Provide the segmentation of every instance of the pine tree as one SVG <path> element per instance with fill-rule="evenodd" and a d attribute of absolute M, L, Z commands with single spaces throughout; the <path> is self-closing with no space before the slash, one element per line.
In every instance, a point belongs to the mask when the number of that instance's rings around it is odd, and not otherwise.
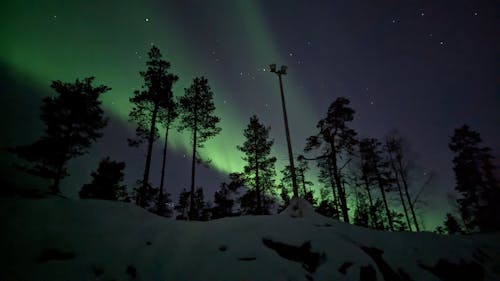
<path fill-rule="evenodd" d="M 461 233 L 463 232 L 460 226 L 460 225 L 456 219 L 452 214 L 448 213 L 446 215 L 446 220 L 445 218 L 444 225 L 445 229 L 448 234 L 454 234 Z"/>
<path fill-rule="evenodd" d="M 172 86 L 179 79 L 176 75 L 169 73 L 170 63 L 162 59 L 161 51 L 154 45 L 148 53 L 149 59 L 146 63 L 147 67 L 146 71 L 141 71 L 140 76 L 145 80 L 141 90 L 136 90 L 130 101 L 133 105 L 132 110 L 129 115 L 131 120 L 137 124 L 136 130 L 137 140 L 129 140 L 129 145 L 133 146 L 137 146 L 146 140 L 147 144 L 147 150 L 145 167 L 142 181 L 137 191 L 136 204 L 142 207 L 146 207 L 148 203 L 148 199 L 147 194 L 152 194 L 151 190 L 152 188 L 149 182 L 153 144 L 159 136 L 158 129 L 159 118 L 162 110 L 167 109 L 172 105 Z"/>
<path fill-rule="evenodd" d="M 159 190 L 156 207 L 156 213 L 164 216 L 168 216 L 171 214 L 171 210 L 165 205 L 170 201 L 169 196 L 170 194 L 164 192 L 166 165 L 167 151 L 168 143 L 169 131 L 174 121 L 178 116 L 178 105 L 173 98 L 171 99 L 169 104 L 168 104 L 159 112 L 161 121 L 164 127 L 165 131 L 164 144 L 162 160 L 161 176 Z"/>
<path fill-rule="evenodd" d="M 191 220 L 194 216 L 194 209 L 195 175 L 195 170 L 196 162 L 201 160 L 197 153 L 198 149 L 203 147 L 204 142 L 220 133 L 221 128 L 216 125 L 220 122 L 220 118 L 214 115 L 215 107 L 213 100 L 213 94 L 206 78 L 201 77 L 194 79 L 192 84 L 189 88 L 185 89 L 185 95 L 180 98 L 180 123 L 179 130 L 188 129 L 192 134 L 192 157 L 190 199 L 190 208 L 189 217 Z"/>
<path fill-rule="evenodd" d="M 494 177 L 493 172 L 495 168 L 492 162 L 493 157 L 488 147 L 481 147 L 482 141 L 479 133 L 472 130 L 466 125 L 456 129 L 448 147 L 456 154 L 453 160 L 453 169 L 455 173 L 456 184 L 455 190 L 461 194 L 462 198 L 458 199 L 460 214 L 468 230 L 493 231 L 500 229 L 500 195 L 500 186 Z"/>
<path fill-rule="evenodd" d="M 405 201 L 403 197 L 403 193 L 402 186 L 404 189 L 404 193 L 406 196 L 406 202 L 411 213 L 413 221 L 415 227 L 417 232 L 421 230 L 420 229 L 416 216 L 414 204 L 413 204 L 409 190 L 409 180 L 408 171 L 409 161 L 407 158 L 407 154 L 403 149 L 403 139 L 396 133 L 392 133 L 386 138 L 385 147 L 389 157 L 389 161 L 395 180 L 404 212 L 410 231 L 412 230 L 407 208 Z"/>
<path fill-rule="evenodd" d="M 304 198 L 309 195 L 308 199 L 311 200 L 310 195 L 311 193 L 308 187 L 313 185 L 313 183 L 307 180 L 305 175 L 309 168 L 308 164 L 303 157 L 299 157 L 296 161 L 295 172 L 296 170 L 297 183 L 299 186 L 301 197 Z M 286 187 L 292 186 L 292 175 L 290 165 L 286 165 L 281 171 L 282 177 L 282 182 Z"/>
<path fill-rule="evenodd" d="M 322 155 L 320 157 L 328 159 L 328 164 L 331 169 L 335 185 L 331 188 L 336 188 L 344 221 L 349 223 L 349 217 L 348 213 L 349 209 L 347 203 L 347 196 L 342 183 L 343 181 L 342 169 L 343 167 L 341 161 L 343 155 L 350 155 L 353 151 L 353 147 L 356 143 L 356 132 L 346 125 L 353 120 L 354 110 L 349 107 L 349 100 L 342 97 L 336 99 L 329 107 L 326 118 L 320 120 L 316 126 L 319 130 L 318 134 L 308 138 L 305 150 L 306 152 L 314 150 L 321 150 Z"/>
<path fill-rule="evenodd" d="M 178 220 L 187 220 L 188 218 L 188 212 L 190 208 L 189 206 L 190 204 L 190 198 L 189 198 L 191 193 L 189 192 L 184 188 L 180 194 L 179 197 L 178 204 L 176 204 L 174 208 L 179 214 L 176 218 Z"/>
<path fill-rule="evenodd" d="M 199 187 L 195 191 L 194 195 L 193 206 L 190 210 L 192 212 L 191 215 L 189 219 L 192 220 L 206 221 L 210 219 L 211 215 L 211 207 L 209 203 L 205 202 L 203 188 Z"/>
<path fill-rule="evenodd" d="M 392 213 L 389 208 L 388 201 L 386 193 L 390 187 L 391 179 L 389 176 L 388 167 L 388 163 L 383 159 L 382 154 L 381 147 L 381 143 L 375 139 L 371 138 L 372 139 L 362 139 L 359 143 L 359 147 L 361 158 L 364 159 L 363 173 L 367 174 L 367 176 L 374 179 L 378 186 L 381 194 L 385 209 L 389 227 L 390 231 L 394 231 L 394 224 L 393 220 Z"/>
<path fill-rule="evenodd" d="M 264 199 L 265 195 L 269 193 L 274 186 L 275 167 L 276 157 L 270 157 L 271 147 L 275 141 L 269 139 L 269 133 L 270 127 L 266 127 L 260 123 L 258 117 L 254 115 L 250 119 L 248 126 L 244 131 L 245 141 L 241 146 L 236 147 L 245 154 L 243 159 L 246 163 L 242 177 L 246 186 L 253 188 L 247 192 L 244 202 L 249 204 L 255 199 L 254 210 L 250 211 L 254 214 L 263 214 L 268 212 L 265 208 Z M 246 208 L 252 208 L 250 204 Z"/>
<path fill-rule="evenodd" d="M 81 199 L 88 199 L 93 198 L 93 199 L 116 200 L 125 199 L 127 196 L 125 185 L 120 185 L 124 177 L 123 171 L 126 163 L 122 162 L 111 161 L 109 157 L 105 157 L 99 164 L 97 171 L 91 173 L 92 181 L 91 183 L 83 185 L 79 194 Z"/>
<path fill-rule="evenodd" d="M 55 193 L 60 193 L 60 181 L 68 175 L 66 165 L 69 160 L 87 153 L 92 143 L 102 136 L 102 129 L 107 125 L 107 119 L 104 118 L 99 99 L 102 94 L 110 90 L 107 86 L 102 85 L 95 87 L 91 84 L 95 78 L 91 77 L 81 80 L 77 80 L 73 83 L 66 83 L 59 81 L 52 81 L 51 88 L 56 92 L 57 96 L 44 98 L 41 108 L 41 119 L 45 124 L 45 131 L 41 138 L 31 145 L 15 147 L 8 150 L 30 164 L 24 165 L 15 165 L 20 169 L 32 175 L 52 180 L 51 191 Z"/>
<path fill-rule="evenodd" d="M 278 208 L 278 213 L 279 213 L 286 209 L 290 203 L 290 201 L 291 199 L 289 190 L 287 189 L 283 183 L 281 183 L 278 188 L 280 191 L 280 197 L 282 202 L 280 204 Z"/>
<path fill-rule="evenodd" d="M 340 216 L 340 205 L 336 188 L 335 182 L 331 168 L 330 161 L 328 158 L 318 160 L 319 174 L 318 178 L 319 182 L 323 184 L 323 186 L 321 190 L 322 198 L 320 201 L 321 203 L 330 205 L 335 211 L 336 216 L 337 220 Z M 331 199 L 329 196 L 324 196 L 327 194 L 331 195 Z M 327 203 L 323 203 L 324 200 Z"/>
<path fill-rule="evenodd" d="M 214 206 L 212 209 L 212 219 L 216 219 L 220 218 L 233 216 L 233 211 L 234 201 L 231 197 L 232 192 L 229 187 L 227 183 L 223 182 L 220 186 L 220 189 L 214 193 Z"/>
<path fill-rule="evenodd" d="M 362 197 L 357 205 L 354 214 L 353 223 L 356 225 L 366 227 L 371 227 L 371 222 L 370 205 L 367 204 L 366 200 Z"/>

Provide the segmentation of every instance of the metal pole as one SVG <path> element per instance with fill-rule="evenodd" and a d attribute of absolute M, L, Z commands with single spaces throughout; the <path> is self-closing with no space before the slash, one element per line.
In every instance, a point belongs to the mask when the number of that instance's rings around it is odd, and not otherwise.
<path fill-rule="evenodd" d="M 296 175 L 295 171 L 293 154 L 292 149 L 289 130 L 287 115 L 285 103 L 284 93 L 282 83 L 282 73 L 278 72 L 277 71 L 278 78 L 279 76 L 279 81 L 281 97 L 283 113 L 285 126 L 286 135 L 288 150 L 290 164 L 292 177 L 292 182 L 294 198 L 298 198 L 299 197 L 298 192 L 298 187 L 296 179 Z"/>

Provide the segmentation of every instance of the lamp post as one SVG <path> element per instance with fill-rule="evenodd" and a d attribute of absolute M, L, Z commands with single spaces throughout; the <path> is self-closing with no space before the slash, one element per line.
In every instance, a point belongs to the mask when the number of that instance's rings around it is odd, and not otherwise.
<path fill-rule="evenodd" d="M 298 191 L 298 187 L 296 179 L 296 175 L 293 156 L 291 143 L 288 123 L 287 114 L 284 95 L 282 83 L 282 75 L 286 75 L 287 66 L 283 65 L 281 66 L 280 70 L 276 70 L 276 64 L 270 64 L 270 72 L 274 73 L 278 76 L 281 96 L 282 107 L 284 119 L 285 129 L 288 149 L 289 159 L 291 170 L 292 180 L 293 194 L 294 198 L 299 198 Z"/>

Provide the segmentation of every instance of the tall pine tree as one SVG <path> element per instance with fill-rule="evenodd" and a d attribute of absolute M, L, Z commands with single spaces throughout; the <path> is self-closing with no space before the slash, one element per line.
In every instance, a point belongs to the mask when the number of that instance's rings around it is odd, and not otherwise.
<path fill-rule="evenodd" d="M 390 230 L 394 232 L 394 223 L 392 213 L 389 207 L 388 200 L 386 193 L 389 190 L 392 179 L 390 178 L 390 174 L 388 170 L 388 163 L 383 159 L 381 147 L 381 143 L 375 139 L 371 138 L 372 139 L 364 139 L 359 142 L 359 148 L 361 157 L 364 159 L 363 173 L 368 177 L 373 179 L 377 183 L 382 197 Z"/>
<path fill-rule="evenodd" d="M 92 178 L 93 178 L 91 183 L 83 185 L 81 191 L 79 192 L 80 198 L 85 199 L 96 198 L 94 199 L 115 200 L 127 200 L 127 194 L 125 188 L 121 183 L 124 177 L 123 171 L 125 167 L 125 163 L 123 162 L 111 161 L 109 157 L 105 157 L 99 164 L 97 171 L 91 173 Z"/>
<path fill-rule="evenodd" d="M 41 108 L 41 119 L 45 124 L 45 131 L 41 138 L 31 145 L 15 147 L 8 150 L 30 164 L 16 166 L 27 173 L 53 181 L 51 188 L 52 193 L 60 193 L 60 181 L 68 175 L 66 165 L 69 160 L 78 156 L 85 154 L 95 140 L 102 136 L 102 130 L 107 122 L 103 115 L 99 98 L 104 93 L 111 89 L 103 85 L 95 87 L 92 84 L 94 77 L 77 80 L 73 83 L 66 83 L 59 81 L 52 81 L 51 88 L 56 92 L 57 96 L 44 98 Z"/>
<path fill-rule="evenodd" d="M 404 141 L 395 131 L 387 137 L 385 143 L 385 147 L 389 157 L 389 161 L 398 189 L 404 212 L 410 231 L 412 230 L 407 208 L 402 194 L 406 195 L 406 203 L 408 204 L 408 208 L 411 212 L 413 222 L 417 232 L 420 231 L 420 227 L 418 223 L 414 204 L 413 204 L 409 188 L 410 183 L 408 169 L 409 164 L 408 153 L 403 149 Z M 402 187 L 405 189 L 403 193 Z"/>
<path fill-rule="evenodd" d="M 220 122 L 220 118 L 214 115 L 215 107 L 213 100 L 213 93 L 205 77 L 200 77 L 194 79 L 190 87 L 185 90 L 185 95 L 180 98 L 180 123 L 179 130 L 188 129 L 192 135 L 192 158 L 191 177 L 190 200 L 190 207 L 189 218 L 192 219 L 195 217 L 194 209 L 195 201 L 195 180 L 196 162 L 200 162 L 201 160 L 197 153 L 198 149 L 203 147 L 204 142 L 220 133 L 221 128 L 216 125 Z"/>
<path fill-rule="evenodd" d="M 142 180 L 136 195 L 136 204 L 142 207 L 146 207 L 150 199 L 148 194 L 152 194 L 151 190 L 152 188 L 149 182 L 153 144 L 158 137 L 158 124 L 161 110 L 169 108 L 172 104 L 173 95 L 172 92 L 172 86 L 179 79 L 176 75 L 169 73 L 170 63 L 162 59 L 161 51 L 154 45 L 148 53 L 149 59 L 146 63 L 147 67 L 146 71 L 141 71 L 140 76 L 145 80 L 141 90 L 136 90 L 130 101 L 133 105 L 132 110 L 129 115 L 132 121 L 137 124 L 136 133 L 138 140 L 129 140 L 129 144 L 136 147 L 144 141 L 147 141 L 147 150 L 145 166 Z"/>
<path fill-rule="evenodd" d="M 269 133 L 270 127 L 266 127 L 259 121 L 258 117 L 254 115 L 250 119 L 248 126 L 244 131 L 245 141 L 241 146 L 236 147 L 245 154 L 243 158 L 245 162 L 244 171 L 242 174 L 242 178 L 247 186 L 253 187 L 247 194 L 245 204 L 249 205 L 250 198 L 255 198 L 254 214 L 262 214 L 267 213 L 267 208 L 269 204 L 265 204 L 266 196 L 274 187 L 275 167 L 276 158 L 270 156 L 271 148 L 275 141 L 269 139 Z"/>
<path fill-rule="evenodd" d="M 328 159 L 327 166 L 332 171 L 334 187 L 332 184 L 332 189 L 336 188 L 343 218 L 345 222 L 349 223 L 349 218 L 347 200 L 347 195 L 343 185 L 342 167 L 347 163 L 342 163 L 342 157 L 351 154 L 356 143 L 356 132 L 352 129 L 348 127 L 348 122 L 352 122 L 355 111 L 348 106 L 350 102 L 347 98 L 339 97 L 329 107 L 326 117 L 320 120 L 316 126 L 319 130 L 318 134 L 308 138 L 305 151 L 320 150 L 321 155 L 317 158 L 324 158 Z"/>
<path fill-rule="evenodd" d="M 482 140 L 479 133 L 472 130 L 466 125 L 454 130 L 449 147 L 455 154 L 453 161 L 453 169 L 455 173 L 456 184 L 455 190 L 461 194 L 462 198 L 458 199 L 459 210 L 466 227 L 470 231 L 478 230 L 481 231 L 495 231 L 500 229 L 500 193 L 500 186 L 494 177 L 493 172 L 495 168 L 492 161 L 493 157 L 489 148 L 482 146 Z"/>
<path fill-rule="evenodd" d="M 165 193 L 164 188 L 165 185 L 166 167 L 167 152 L 168 144 L 169 132 L 175 120 L 178 116 L 178 105 L 172 97 L 167 105 L 161 108 L 160 112 L 160 119 L 165 131 L 163 152 L 162 159 L 162 163 L 160 183 L 157 201 L 156 208 L 156 213 L 165 216 L 170 215 L 170 209 L 166 205 L 169 201 L 169 193 Z"/>

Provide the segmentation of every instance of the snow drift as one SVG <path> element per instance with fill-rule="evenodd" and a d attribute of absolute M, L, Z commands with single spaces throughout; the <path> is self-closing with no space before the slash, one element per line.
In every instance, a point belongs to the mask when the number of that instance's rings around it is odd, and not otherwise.
<path fill-rule="evenodd" d="M 426 232 L 418 233 L 394 233 L 372 230 L 350 225 L 318 215 L 308 203 L 301 200 L 293 201 L 287 209 L 278 215 L 266 216 L 249 216 L 219 219 L 207 222 L 195 222 L 177 221 L 156 216 L 132 204 L 95 200 L 47 199 L 4 199 L 0 199 L 0 212 L 2 227 L 0 237 L 0 280 L 100 280 L 183 281 L 210 280 L 233 281 L 352 280 L 421 281 L 448 280 L 461 281 L 500 280 L 500 235 L 496 234 L 464 236 L 460 235 L 444 236 Z"/>

